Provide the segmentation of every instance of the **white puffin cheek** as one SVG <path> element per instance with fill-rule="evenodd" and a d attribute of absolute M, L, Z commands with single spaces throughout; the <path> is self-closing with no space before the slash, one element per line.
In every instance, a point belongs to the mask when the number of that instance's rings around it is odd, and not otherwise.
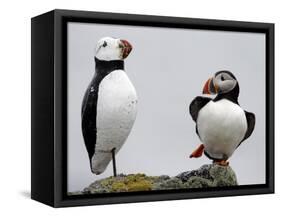
<path fill-rule="evenodd" d="M 120 45 L 121 41 L 119 39 L 116 45 L 116 48 L 115 48 L 117 52 L 118 57 L 121 61 L 123 58 L 123 49 Z"/>
<path fill-rule="evenodd" d="M 122 49 L 118 47 L 117 49 L 116 47 L 116 54 L 117 52 L 116 56 L 117 55 L 119 60 L 122 60 L 123 58 L 123 50 Z"/>
<path fill-rule="evenodd" d="M 121 59 L 123 59 L 123 50 L 118 44 L 118 47 L 116 49 L 118 53 L 118 57 Z"/>
<path fill-rule="evenodd" d="M 234 80 L 227 80 L 219 82 L 221 83 L 220 86 L 220 90 L 224 93 L 231 91 L 233 89 L 234 89 L 235 86 L 237 82 Z"/>
<path fill-rule="evenodd" d="M 107 48 L 108 49 L 110 54 L 109 55 L 111 58 L 111 60 L 117 60 L 121 59 L 120 56 L 120 52 L 119 45 L 115 40 L 115 42 L 110 44 Z"/>

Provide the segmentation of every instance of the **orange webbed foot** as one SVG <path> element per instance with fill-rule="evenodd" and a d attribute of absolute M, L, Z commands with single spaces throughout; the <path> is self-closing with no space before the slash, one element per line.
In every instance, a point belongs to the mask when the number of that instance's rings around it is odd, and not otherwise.
<path fill-rule="evenodd" d="M 204 150 L 204 146 L 202 143 L 197 149 L 193 151 L 191 155 L 188 157 L 193 158 L 198 158 L 202 156 Z"/>

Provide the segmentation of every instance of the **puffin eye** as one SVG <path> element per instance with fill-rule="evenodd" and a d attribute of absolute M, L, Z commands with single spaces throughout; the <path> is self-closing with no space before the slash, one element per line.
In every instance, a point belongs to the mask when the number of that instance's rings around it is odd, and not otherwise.
<path fill-rule="evenodd" d="M 107 42 L 105 40 L 102 46 L 105 47 L 107 46 Z"/>
<path fill-rule="evenodd" d="M 221 77 L 221 81 L 224 81 L 225 79 L 223 75 Z"/>

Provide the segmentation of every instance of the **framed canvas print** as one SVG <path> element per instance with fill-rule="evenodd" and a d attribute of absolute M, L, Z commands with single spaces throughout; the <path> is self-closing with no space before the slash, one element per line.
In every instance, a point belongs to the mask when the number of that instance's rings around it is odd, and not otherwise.
<path fill-rule="evenodd" d="M 56 207 L 196 198 L 274 193 L 274 24 L 262 23 L 135 15 L 63 10 L 55 10 L 32 19 L 32 198 L 43 203 Z"/>

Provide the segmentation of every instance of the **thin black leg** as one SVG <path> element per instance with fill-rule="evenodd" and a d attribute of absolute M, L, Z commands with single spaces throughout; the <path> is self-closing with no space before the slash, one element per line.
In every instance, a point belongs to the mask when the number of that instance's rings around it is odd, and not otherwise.
<path fill-rule="evenodd" d="M 113 174 L 115 178 L 117 176 L 116 167 L 115 152 L 115 148 L 113 148 L 111 152 L 112 152 L 112 156 L 113 168 Z"/>

